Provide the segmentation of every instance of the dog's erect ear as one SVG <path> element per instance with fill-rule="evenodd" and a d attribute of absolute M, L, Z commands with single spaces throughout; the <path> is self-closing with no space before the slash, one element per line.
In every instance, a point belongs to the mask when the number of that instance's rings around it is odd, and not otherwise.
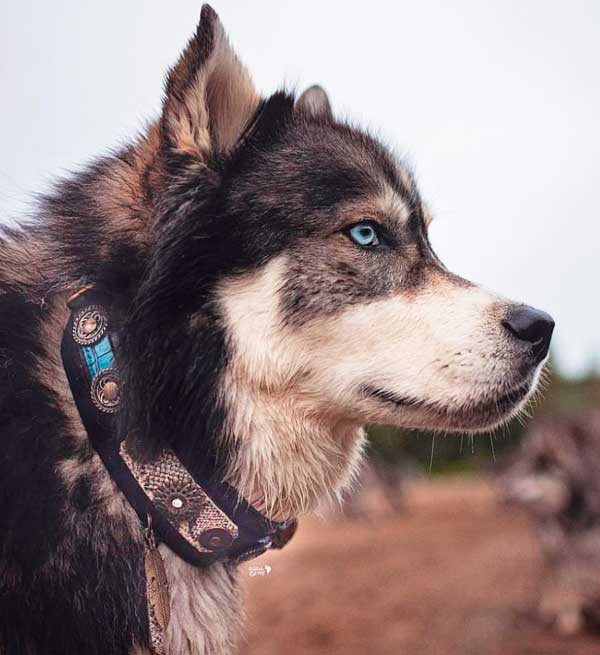
<path fill-rule="evenodd" d="M 234 146 L 258 107 L 259 100 L 248 72 L 240 62 L 229 44 L 222 25 L 215 11 L 208 5 L 203 5 L 200 20 L 195 34 L 190 40 L 179 60 L 169 73 L 166 83 L 161 125 L 163 142 L 168 148 L 197 156 L 205 160 L 212 155 L 226 154 Z"/>
<path fill-rule="evenodd" d="M 296 109 L 301 112 L 312 118 L 327 120 L 332 120 L 332 109 L 326 92 L 320 85 L 313 85 L 306 90 L 298 99 L 296 103 Z"/>

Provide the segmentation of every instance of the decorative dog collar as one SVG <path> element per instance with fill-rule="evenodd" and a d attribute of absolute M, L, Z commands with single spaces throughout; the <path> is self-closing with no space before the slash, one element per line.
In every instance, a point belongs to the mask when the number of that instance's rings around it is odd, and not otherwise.
<path fill-rule="evenodd" d="M 87 288 L 71 297 L 68 303 L 71 315 L 63 335 L 61 350 L 63 363 L 75 402 L 91 443 L 100 456 L 109 473 L 138 515 L 143 526 L 154 533 L 152 538 L 164 543 L 186 562 L 196 566 L 207 566 L 217 561 L 227 559 L 239 562 L 256 556 L 270 548 L 282 548 L 293 535 L 297 521 L 277 522 L 268 520 L 226 483 L 209 479 L 199 480 L 186 469 L 173 451 L 164 450 L 152 461 L 138 461 L 123 437 L 117 434 L 116 417 L 121 399 L 121 388 L 114 350 L 118 336 L 111 329 L 106 300 L 95 290 Z"/>

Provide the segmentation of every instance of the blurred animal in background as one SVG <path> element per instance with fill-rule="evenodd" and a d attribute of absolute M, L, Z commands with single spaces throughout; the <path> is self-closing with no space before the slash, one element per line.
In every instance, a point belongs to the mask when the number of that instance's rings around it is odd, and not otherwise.
<path fill-rule="evenodd" d="M 562 634 L 574 634 L 589 626 L 600 627 L 600 409 L 595 409 L 575 416 L 539 420 L 534 422 L 511 463 L 499 479 L 504 498 L 525 508 L 534 519 L 545 558 L 545 577 L 541 589 L 539 610 L 541 618 L 554 626 Z"/>

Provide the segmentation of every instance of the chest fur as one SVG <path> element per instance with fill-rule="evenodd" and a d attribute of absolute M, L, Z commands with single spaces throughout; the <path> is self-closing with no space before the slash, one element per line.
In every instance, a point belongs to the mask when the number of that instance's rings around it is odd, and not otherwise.
<path fill-rule="evenodd" d="M 242 625 L 242 612 L 237 581 L 237 569 L 233 565 L 223 564 L 216 564 L 206 568 L 193 567 L 176 556 L 165 546 L 161 544 L 160 549 L 164 562 L 169 585 L 170 605 L 170 620 L 165 636 L 166 652 L 170 655 L 229 655 L 235 652 Z"/>

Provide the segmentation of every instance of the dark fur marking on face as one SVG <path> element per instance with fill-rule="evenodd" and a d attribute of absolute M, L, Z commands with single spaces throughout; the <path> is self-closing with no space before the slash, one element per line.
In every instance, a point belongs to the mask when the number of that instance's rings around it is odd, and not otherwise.
<path fill-rule="evenodd" d="M 315 244 L 304 242 L 299 250 L 289 252 L 287 256 L 286 280 L 281 292 L 281 311 L 287 324 L 300 325 L 317 316 L 323 317 L 337 313 L 345 307 L 355 304 L 378 300 L 392 293 L 396 283 L 386 265 L 387 252 L 379 255 L 360 251 L 350 244 L 343 242 L 340 237 L 339 244 L 333 247 L 326 244 Z"/>
<path fill-rule="evenodd" d="M 319 311 L 330 313 L 346 305 L 384 297 L 394 292 L 418 287 L 421 281 L 417 275 L 407 275 L 408 270 L 416 271 L 409 257 L 374 256 L 366 253 L 352 253 L 348 243 L 329 246 L 325 244 L 339 220 L 338 210 L 344 203 L 381 195 L 392 186 L 405 199 L 412 217 L 399 236 L 400 246 L 395 254 L 402 254 L 410 243 L 415 243 L 422 257 L 431 265 L 435 260 L 421 230 L 423 219 L 416 192 L 405 188 L 398 176 L 396 167 L 382 147 L 367 135 L 334 121 L 311 121 L 292 112 L 293 100 L 278 94 L 260 108 L 256 126 L 230 162 L 223 163 L 223 181 L 217 203 L 220 221 L 228 223 L 227 236 L 232 244 L 218 244 L 220 260 L 229 262 L 231 271 L 252 269 L 285 250 L 291 265 L 283 295 L 283 311 L 286 322 L 302 323 Z M 276 128 L 267 129 L 263 124 L 267 117 Z M 357 215 L 354 220 L 369 218 Z"/>
<path fill-rule="evenodd" d="M 396 295 L 403 295 L 408 298 L 430 281 L 430 271 L 438 268 L 430 256 L 419 257 L 415 252 L 410 252 L 402 242 L 396 247 L 372 251 L 361 249 L 345 239 L 320 241 L 316 239 L 302 241 L 297 249 L 291 248 L 286 254 L 287 269 L 281 295 L 281 310 L 286 323 L 298 326 L 315 317 L 332 315 L 349 306 L 377 301 Z"/>

